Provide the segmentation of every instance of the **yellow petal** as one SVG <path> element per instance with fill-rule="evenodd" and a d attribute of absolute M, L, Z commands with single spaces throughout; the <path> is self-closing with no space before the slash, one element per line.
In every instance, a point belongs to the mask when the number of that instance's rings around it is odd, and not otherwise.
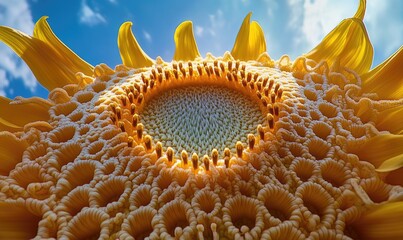
<path fill-rule="evenodd" d="M 0 41 L 2 41 L 15 51 L 28 65 L 37 79 L 43 86 L 49 90 L 59 87 L 62 87 L 68 84 L 76 83 L 75 72 L 71 70 L 71 67 L 54 49 L 44 42 L 40 40 L 27 35 L 17 30 L 8 27 L 0 26 Z"/>
<path fill-rule="evenodd" d="M 403 135 L 384 134 L 373 137 L 367 141 L 362 144 L 353 147 L 349 145 L 349 151 L 355 154 L 359 157 L 361 161 L 367 161 L 374 165 L 377 168 L 385 162 L 390 159 L 398 157 L 403 157 Z"/>
<path fill-rule="evenodd" d="M 387 160 L 382 163 L 376 170 L 379 172 L 388 172 L 401 168 L 403 165 L 403 151 L 402 149 L 402 154 L 398 155 Z"/>
<path fill-rule="evenodd" d="M 46 100 L 36 97 L 25 99 L 19 98 L 14 101 L 4 97 L 0 96 L 0 131 L 9 131 L 13 132 L 17 131 L 21 131 L 26 124 L 31 122 L 40 121 L 46 121 L 49 119 L 49 115 L 48 111 L 52 104 Z"/>
<path fill-rule="evenodd" d="M 24 151 L 29 145 L 24 141 L 19 139 L 13 134 L 9 132 L 0 132 L 0 175 L 8 176 L 10 171 L 15 168 L 16 164 L 22 161 L 22 156 Z"/>
<path fill-rule="evenodd" d="M 64 64 L 70 67 L 70 70 L 74 72 L 81 72 L 87 75 L 92 76 L 94 67 L 86 62 L 78 56 L 62 42 L 60 40 L 53 32 L 46 20 L 49 17 L 44 16 L 39 19 L 35 25 L 34 31 L 33 33 L 33 37 L 38 39 L 44 42 L 49 46 L 57 53 L 58 53 L 63 60 Z"/>
<path fill-rule="evenodd" d="M 143 51 L 138 43 L 131 30 L 132 22 L 126 22 L 121 25 L 119 30 L 118 39 L 118 45 L 121 57 L 123 64 L 129 67 L 137 68 L 148 67 L 154 64 L 153 60 Z"/>
<path fill-rule="evenodd" d="M 403 98 L 403 45 L 399 48 L 400 49 L 382 63 L 361 77 L 362 81 L 362 90 L 366 92 L 373 92 L 378 94 L 381 99 L 398 99 Z"/>
<path fill-rule="evenodd" d="M 238 33 L 234 46 L 231 52 L 232 56 L 236 59 L 248 61 L 246 60 L 256 60 L 262 53 L 266 52 L 266 44 L 264 34 L 262 29 L 258 23 L 254 21 L 250 24 L 250 18 L 252 13 L 249 13 L 245 18 Z"/>
<path fill-rule="evenodd" d="M 359 239 L 374 240 L 383 240 L 402 239 L 403 235 L 403 202 L 392 202 L 384 204 L 379 205 L 369 210 L 365 213 L 353 223 L 353 227 L 358 235 Z"/>
<path fill-rule="evenodd" d="M 185 60 L 183 61 L 192 60 L 200 56 L 200 54 L 195 40 L 193 31 L 192 22 L 190 21 L 185 21 L 179 25 L 176 29 L 174 36 L 175 46 L 176 47 L 174 57 L 173 59 L 177 61 L 180 60 Z"/>
<path fill-rule="evenodd" d="M 360 0 L 359 7 L 356 12 L 354 16 L 354 18 L 356 18 L 361 20 L 365 19 L 364 18 L 366 7 L 366 0 Z"/>
<path fill-rule="evenodd" d="M 340 61 L 340 65 L 354 70 L 359 74 L 363 74 L 369 70 L 373 59 L 373 48 L 368 36 L 363 22 L 357 18 L 344 19 L 335 29 L 334 29 L 313 49 L 305 55 L 308 58 L 319 62 L 323 60 L 327 62 L 329 66 L 332 66 L 335 61 Z"/>
<path fill-rule="evenodd" d="M 381 130 L 386 130 L 394 134 L 403 134 L 403 126 L 402 122 L 403 112 L 403 106 L 398 106 L 382 111 L 379 115 L 380 117 L 376 124 L 377 129 L 383 131 Z"/>

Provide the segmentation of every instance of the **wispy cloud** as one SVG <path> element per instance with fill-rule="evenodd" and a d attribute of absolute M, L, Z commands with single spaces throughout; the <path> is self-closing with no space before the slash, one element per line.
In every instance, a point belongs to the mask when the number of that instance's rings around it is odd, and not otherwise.
<path fill-rule="evenodd" d="M 196 25 L 195 30 L 195 32 L 196 36 L 200 37 L 203 36 L 204 28 L 200 26 Z"/>
<path fill-rule="evenodd" d="M 145 39 L 149 42 L 152 42 L 152 36 L 150 35 L 151 34 L 146 31 L 143 31 L 143 35 Z"/>
<path fill-rule="evenodd" d="M 364 21 L 365 24 L 372 43 L 375 49 L 382 49 L 383 52 L 375 51 L 375 57 L 379 56 L 378 57 L 381 61 L 385 59 L 395 51 L 402 45 L 403 41 L 403 19 L 401 14 L 401 10 L 403 7 L 403 2 L 399 0 L 391 0 L 387 1 L 377 0 L 367 1 L 367 9 Z"/>
<path fill-rule="evenodd" d="M 4 44 L 0 43 L 0 95 L 5 96 L 9 93 L 11 94 L 12 89 L 7 89 L 9 86 L 11 81 L 22 80 L 25 87 L 33 93 L 35 92 L 37 86 L 37 82 L 31 71 L 27 66 L 9 47 Z M 1 11 L 0 18 L 0 24 L 15 28 L 27 33 L 32 33 L 34 26 L 30 9 L 26 0 L 17 0 L 15 1 L 0 1 L 0 7 Z"/>
<path fill-rule="evenodd" d="M 81 7 L 79 13 L 79 18 L 80 22 L 89 26 L 94 26 L 102 23 L 106 23 L 106 19 L 102 16 L 102 14 L 95 9 L 93 9 L 89 6 L 85 0 L 82 0 L 81 5 Z"/>
<path fill-rule="evenodd" d="M 338 2 L 327 0 L 289 0 L 288 3 L 291 10 L 291 17 L 289 23 L 289 27 L 295 29 L 298 34 L 294 42 L 298 47 L 303 46 L 305 51 L 309 50 L 320 42 L 326 34 L 332 30 L 342 19 L 354 16 L 356 6 L 349 1 L 338 1 Z"/>

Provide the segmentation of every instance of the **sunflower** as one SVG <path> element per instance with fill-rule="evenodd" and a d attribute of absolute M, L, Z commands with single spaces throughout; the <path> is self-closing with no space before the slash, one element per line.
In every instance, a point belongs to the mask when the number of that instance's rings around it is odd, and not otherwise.
<path fill-rule="evenodd" d="M 4 26 L 0 26 L 0 40 L 10 46 L 28 65 L 40 83 L 49 90 L 49 99 L 33 98 L 0 99 L 0 236 L 5 239 L 50 238 L 73 239 L 344 239 L 403 239 L 403 177 L 403 97 L 402 48 L 378 66 L 371 70 L 373 50 L 363 22 L 366 2 L 362 0 L 354 17 L 342 21 L 317 47 L 293 61 L 287 55 L 273 61 L 267 53 L 263 30 L 248 14 L 243 22 L 232 50 L 219 58 L 209 54 L 204 58 L 200 57 L 190 20 L 177 26 L 174 37 L 176 48 L 173 61 L 167 62 L 160 58 L 152 59 L 141 49 L 132 32 L 130 22 L 124 23 L 119 29 L 118 44 L 123 64 L 113 69 L 104 64 L 92 66 L 77 56 L 56 37 L 44 17 L 37 22 L 32 36 Z"/>

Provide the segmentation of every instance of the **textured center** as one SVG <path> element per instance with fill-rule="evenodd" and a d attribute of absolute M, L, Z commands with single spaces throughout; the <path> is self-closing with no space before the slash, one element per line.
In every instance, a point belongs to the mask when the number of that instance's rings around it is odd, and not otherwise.
<path fill-rule="evenodd" d="M 263 115 L 259 108 L 258 104 L 244 94 L 234 90 L 218 86 L 188 86 L 186 87 L 171 89 L 152 99 L 147 103 L 141 115 L 142 122 L 146 133 L 152 136 L 155 141 L 160 141 L 164 147 L 171 147 L 175 149 L 177 154 L 184 149 L 190 153 L 194 152 L 200 155 L 205 154 L 210 154 L 215 147 L 221 153 L 226 147 L 234 151 L 236 142 L 239 141 L 246 143 L 247 134 L 255 132 L 258 124 L 262 124 L 264 120 Z"/>

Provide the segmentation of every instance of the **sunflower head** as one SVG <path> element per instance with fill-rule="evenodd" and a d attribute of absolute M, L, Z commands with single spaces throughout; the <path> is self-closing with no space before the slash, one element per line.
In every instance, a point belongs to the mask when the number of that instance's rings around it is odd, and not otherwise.
<path fill-rule="evenodd" d="M 190 20 L 177 26 L 174 37 L 176 47 L 173 61 L 167 62 L 160 58 L 152 59 L 142 50 L 131 30 L 132 23 L 126 22 L 119 29 L 118 42 L 122 63 L 113 69 L 103 63 L 93 67 L 77 56 L 56 37 L 43 17 L 36 23 L 33 37 L 7 27 L 0 26 L 0 39 L 7 44 L 29 65 L 39 82 L 49 90 L 49 99 L 33 98 L 0 99 L 0 236 L 7 239 L 48 238 L 79 239 L 144 239 L 401 239 L 403 212 L 402 201 L 403 127 L 400 123 L 403 112 L 402 48 L 380 65 L 371 70 L 373 50 L 363 23 L 366 2 L 362 0 L 356 14 L 351 18 L 343 20 L 317 47 L 293 61 L 287 55 L 273 61 L 266 52 L 266 43 L 262 29 L 248 14 L 242 24 L 231 52 L 226 52 L 222 57 L 200 56 Z"/>

